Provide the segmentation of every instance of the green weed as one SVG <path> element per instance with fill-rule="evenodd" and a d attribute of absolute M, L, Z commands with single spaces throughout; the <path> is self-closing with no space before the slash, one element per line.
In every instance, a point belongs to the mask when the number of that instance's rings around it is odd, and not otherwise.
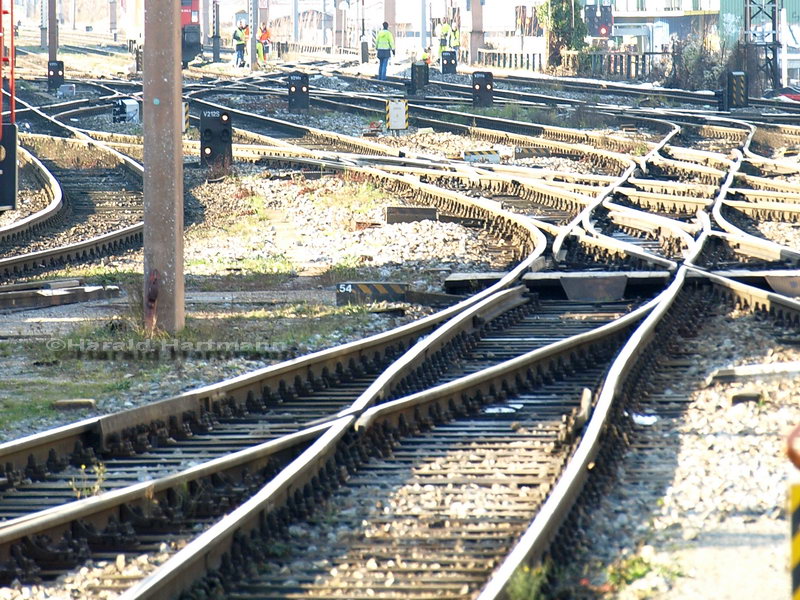
<path fill-rule="evenodd" d="M 543 600 L 545 596 L 543 594 L 543 588 L 547 578 L 548 566 L 541 566 L 533 568 L 526 565 L 518 569 L 512 577 L 508 585 L 507 596 L 510 600 Z"/>

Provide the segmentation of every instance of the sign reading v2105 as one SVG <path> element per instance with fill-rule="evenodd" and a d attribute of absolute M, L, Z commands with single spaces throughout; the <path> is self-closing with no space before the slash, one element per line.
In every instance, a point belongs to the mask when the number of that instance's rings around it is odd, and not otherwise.
<path fill-rule="evenodd" d="M 202 116 L 208 118 L 218 118 L 222 115 L 221 114 L 219 110 L 203 110 L 202 112 Z"/>

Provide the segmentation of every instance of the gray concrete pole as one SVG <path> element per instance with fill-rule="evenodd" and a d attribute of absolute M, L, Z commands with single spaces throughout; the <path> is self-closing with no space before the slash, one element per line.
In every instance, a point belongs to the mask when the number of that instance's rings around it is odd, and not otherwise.
<path fill-rule="evenodd" d="M 478 49 L 483 47 L 484 41 L 483 21 L 482 14 L 483 6 L 480 0 L 472 0 L 471 5 L 471 24 L 469 54 L 469 60 L 471 64 L 476 63 L 478 58 Z"/>
<path fill-rule="evenodd" d="M 327 46 L 326 29 L 326 16 L 327 4 L 326 0 L 322 0 L 322 21 L 321 25 L 322 29 L 322 37 L 321 35 L 322 42 L 322 46 Z"/>
<path fill-rule="evenodd" d="M 116 42 L 117 24 L 117 0 L 110 0 L 109 5 L 109 28 L 111 33 L 115 35 L 114 38 Z"/>
<path fill-rule="evenodd" d="M 250 28 L 249 53 L 250 51 L 250 68 L 252 72 L 259 69 L 256 50 L 256 46 L 258 43 L 258 30 L 259 24 L 258 20 L 259 12 L 259 0 L 250 0 L 249 10 Z"/>
<path fill-rule="evenodd" d="M 213 0 L 212 6 L 213 12 L 212 18 L 213 22 L 212 33 L 212 58 L 213 62 L 220 62 L 220 38 L 221 34 L 220 29 L 220 21 L 219 4 L 217 0 Z"/>
<path fill-rule="evenodd" d="M 205 45 L 209 43 L 211 38 L 210 21 L 210 11 L 211 0 L 201 0 L 200 8 L 201 16 L 201 36 L 202 44 Z"/>
<path fill-rule="evenodd" d="M 49 0 L 48 11 L 48 41 L 49 61 L 57 61 L 58 45 L 58 23 L 56 5 L 56 0 Z"/>
<path fill-rule="evenodd" d="M 339 0 L 333 0 L 333 6 L 332 37 L 332 53 L 335 54 L 338 52 L 339 43 L 339 39 L 338 32 L 340 18 L 338 6 Z"/>
<path fill-rule="evenodd" d="M 47 0 L 40 0 L 40 47 L 43 49 L 47 48 L 47 15 L 48 11 L 46 8 Z"/>
<path fill-rule="evenodd" d="M 423 49 L 428 47 L 427 19 L 426 10 L 426 0 L 421 0 L 421 43 Z"/>
<path fill-rule="evenodd" d="M 299 40 L 299 0 L 292 0 L 293 37 L 293 41 L 298 44 Z"/>
<path fill-rule="evenodd" d="M 396 27 L 396 0 L 384 0 L 384 11 L 383 20 L 389 24 L 389 30 L 395 33 Z"/>
<path fill-rule="evenodd" d="M 183 227 L 183 169 L 181 84 L 180 3 L 160 0 L 145 0 L 145 38 L 147 42 L 143 59 L 144 198 L 144 302 L 145 328 L 150 331 L 157 327 L 172 333 L 182 330 L 185 323 L 184 304 Z"/>

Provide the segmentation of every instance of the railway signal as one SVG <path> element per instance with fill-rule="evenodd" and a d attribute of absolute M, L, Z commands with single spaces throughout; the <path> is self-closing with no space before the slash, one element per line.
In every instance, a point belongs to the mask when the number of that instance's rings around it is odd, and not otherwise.
<path fill-rule="evenodd" d="M 601 5 L 597 25 L 597 37 L 606 38 L 611 37 L 613 26 L 613 22 L 612 7 L 609 5 Z"/>
<path fill-rule="evenodd" d="M 17 148 L 17 132 L 15 104 L 15 51 L 14 0 L 8 0 L 4 7 L 4 0 L 0 0 L 0 39 L 5 41 L 0 47 L 0 80 L 4 91 L 8 93 L 9 103 L 7 113 L 3 104 L 4 94 L 0 94 L 0 210 L 8 210 L 15 209 L 17 205 L 18 179 Z"/>
<path fill-rule="evenodd" d="M 287 79 L 288 91 L 288 107 L 290 110 L 299 109 L 309 109 L 309 79 L 307 74 L 296 72 L 289 74 Z"/>
<path fill-rule="evenodd" d="M 229 113 L 216 109 L 202 109 L 200 123 L 201 139 L 201 166 L 229 171 L 232 162 L 232 125 Z"/>
<path fill-rule="evenodd" d="M 60 86 L 64 84 L 64 61 L 55 60 L 55 61 L 48 61 L 48 91 L 57 90 Z"/>
<path fill-rule="evenodd" d="M 613 27 L 613 21 L 612 6 L 604 0 L 602 0 L 600 5 L 594 2 L 587 3 L 585 9 L 584 18 L 589 36 L 597 38 L 608 38 L 612 35 Z"/>
<path fill-rule="evenodd" d="M 493 105 L 493 73 L 486 71 L 477 71 L 472 74 L 472 99 L 474 107 L 487 107 Z"/>
<path fill-rule="evenodd" d="M 442 74 L 455 74 L 457 71 L 456 51 L 443 51 L 441 54 L 441 70 Z"/>
<path fill-rule="evenodd" d="M 408 93 L 411 95 L 415 95 L 424 88 L 424 86 L 428 84 L 429 80 L 429 65 L 423 61 L 419 61 L 412 64 L 411 71 L 411 81 L 409 85 Z"/>
<path fill-rule="evenodd" d="M 598 28 L 597 24 L 598 20 L 598 12 L 594 5 L 588 5 L 585 7 L 584 18 L 587 30 L 589 36 L 593 37 L 597 37 L 597 32 Z"/>

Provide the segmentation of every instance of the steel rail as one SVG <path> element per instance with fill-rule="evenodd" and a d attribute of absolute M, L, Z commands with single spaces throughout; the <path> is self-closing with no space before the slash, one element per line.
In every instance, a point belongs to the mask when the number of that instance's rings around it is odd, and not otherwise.
<path fill-rule="evenodd" d="M 510 554 L 496 570 L 476 600 L 499 600 L 503 598 L 513 575 L 521 566 L 535 564 L 540 561 L 577 498 L 597 459 L 602 434 L 608 425 L 612 408 L 620 402 L 620 395 L 623 383 L 655 336 L 657 327 L 674 303 L 678 294 L 690 281 L 705 277 L 726 295 L 736 298 L 747 308 L 772 314 L 798 322 L 800 318 L 800 303 L 796 300 L 682 265 L 671 285 L 653 302 L 656 306 L 644 320 L 620 352 L 610 370 L 579 444 L 569 464 L 542 508 Z"/>
<path fill-rule="evenodd" d="M 264 389 L 271 385 L 276 389 L 282 380 L 290 384 L 297 376 L 318 380 L 326 372 L 335 373 L 337 368 L 346 368 L 349 362 L 372 354 L 386 352 L 387 339 L 382 334 L 358 343 L 354 343 L 268 368 L 213 386 L 209 386 L 137 409 L 76 424 L 74 432 L 70 433 L 67 428 L 61 428 L 52 436 L 44 434 L 0 445 L 0 461 L 24 468 L 30 454 L 39 463 L 45 462 L 51 447 L 68 454 L 73 450 L 75 441 L 84 436 L 99 440 L 101 449 L 111 435 L 118 435 L 136 425 L 174 418 L 178 427 L 182 425 L 185 414 L 191 411 L 210 410 L 213 404 L 226 400 L 244 406 L 249 396 L 260 397 Z M 533 255 L 520 256 L 521 262 L 498 284 L 456 305 L 392 332 L 403 345 L 409 344 L 411 339 L 428 332 L 433 326 L 457 314 L 465 308 L 510 285 L 534 264 L 544 249 L 544 238 L 532 221 L 500 210 L 492 202 L 475 200 L 419 183 L 409 178 L 390 175 L 374 169 L 353 169 L 370 177 L 374 181 L 395 189 L 419 194 L 421 199 L 437 203 L 445 209 L 463 215 L 479 215 L 489 223 L 493 218 L 498 221 L 494 228 L 511 232 L 519 241 L 520 248 L 529 248 Z M 37 253 L 28 260 L 41 261 L 43 255 Z M 129 228 L 131 235 L 140 234 L 140 229 Z"/>
<path fill-rule="evenodd" d="M 148 504 L 162 500 L 167 493 L 178 491 L 199 480 L 222 474 L 239 473 L 243 470 L 255 472 L 264 467 L 267 460 L 282 452 L 294 450 L 297 446 L 304 446 L 315 439 L 329 427 L 329 423 L 320 423 L 218 458 L 207 461 L 166 476 L 137 483 L 126 487 L 79 499 L 64 505 L 50 508 L 0 523 L 0 554 L 7 560 L 9 546 L 27 537 L 47 535 L 54 539 L 68 530 L 70 523 L 81 520 L 102 528 L 113 515 L 118 517 L 119 510 L 123 507 L 144 507 Z"/>
<path fill-rule="evenodd" d="M 141 241 L 143 224 L 139 223 L 85 240 L 56 248 L 38 251 L 12 257 L 0 259 L 0 275 L 11 276 L 41 266 L 54 266 L 66 261 L 78 260 L 86 257 L 105 254 L 112 249 Z M 143 171 L 141 166 L 126 156 L 106 146 L 101 145 L 91 140 L 71 140 L 64 138 L 59 142 L 85 146 L 92 145 L 114 156 L 121 167 L 136 175 L 141 175 Z M 20 140 L 24 141 L 29 134 L 20 134 Z M 31 136 L 30 140 L 42 139 L 37 136 Z"/>
<path fill-rule="evenodd" d="M 63 192 L 60 185 L 53 176 L 39 160 L 24 148 L 20 146 L 18 158 L 21 164 L 30 166 L 34 177 L 42 186 L 43 191 L 50 200 L 47 206 L 32 214 L 0 228 L 0 243 L 7 243 L 23 236 L 44 226 L 59 214 L 63 207 Z"/>
<path fill-rule="evenodd" d="M 194 466 L 186 471 L 144 484 L 137 484 L 109 492 L 0 523 L 0 546 L 8 546 L 24 537 L 53 532 L 55 528 L 83 518 L 96 524 L 100 515 L 105 520 L 110 509 L 118 509 L 121 504 L 145 498 L 148 491 L 162 492 L 175 488 L 175 482 L 185 483 L 193 477 L 203 477 L 235 467 L 242 468 L 242 460 L 263 459 L 262 451 L 284 446 L 284 440 L 300 436 L 304 442 L 309 435 L 298 433 L 260 444 L 251 450 L 244 450 Z M 487 295 L 470 305 L 470 299 L 461 303 L 467 307 L 461 311 L 448 310 L 436 319 L 427 318 L 428 326 L 444 323 L 414 345 L 378 377 L 379 386 L 373 385 L 347 409 L 310 425 L 318 433 L 328 424 L 342 416 L 359 413 L 364 405 L 380 401 L 380 392 L 387 392 L 405 376 L 458 335 L 467 333 L 528 301 L 523 295 L 524 285 Z M 250 382 L 257 381 L 259 386 L 272 383 L 265 375 L 287 379 L 299 371 L 305 376 L 310 369 L 316 370 L 321 378 L 326 367 L 320 364 L 322 356 L 329 361 L 327 367 L 335 368 L 329 360 L 336 359 L 339 366 L 348 356 L 342 354 L 345 347 L 323 351 L 211 386 L 151 405 L 83 422 L 83 432 L 104 440 L 112 433 L 146 420 L 148 416 L 164 417 L 160 409 L 169 404 L 172 410 L 195 411 L 209 408 L 207 398 L 229 398 L 231 383 L 246 384 L 253 392 Z M 349 345 L 362 353 L 374 346 L 376 340 L 405 346 L 408 342 L 397 340 L 399 333 L 411 340 L 419 338 L 419 334 L 431 330 L 418 322 Z M 50 438 L 67 436 L 69 428 L 63 427 Z M 11 444 L 0 446 L 1 453 Z M 32 449 L 29 443 L 24 451 Z M 411 330 L 415 335 L 409 338 Z"/>
<path fill-rule="evenodd" d="M 336 450 L 336 443 L 354 426 L 355 415 L 335 422 L 327 433 L 253 498 L 199 536 L 176 554 L 154 573 L 124 593 L 121 598 L 125 600 L 140 600 L 174 597 L 186 589 L 209 569 L 219 564 L 223 554 L 232 547 L 234 536 L 248 534 L 259 526 L 267 513 L 283 505 L 294 490 L 299 490 L 312 479 L 328 461 Z M 584 353 L 586 349 L 602 340 L 617 336 L 643 317 L 651 307 L 648 305 L 608 325 L 600 326 L 597 330 L 554 343 L 502 364 L 411 396 L 382 405 L 364 413 L 359 419 L 356 431 L 363 435 L 366 429 L 378 419 L 391 420 L 422 405 L 431 406 L 436 405 L 444 409 L 462 404 L 466 395 L 480 393 L 492 395 L 530 369 L 540 367 L 545 370 L 572 355 Z"/>

